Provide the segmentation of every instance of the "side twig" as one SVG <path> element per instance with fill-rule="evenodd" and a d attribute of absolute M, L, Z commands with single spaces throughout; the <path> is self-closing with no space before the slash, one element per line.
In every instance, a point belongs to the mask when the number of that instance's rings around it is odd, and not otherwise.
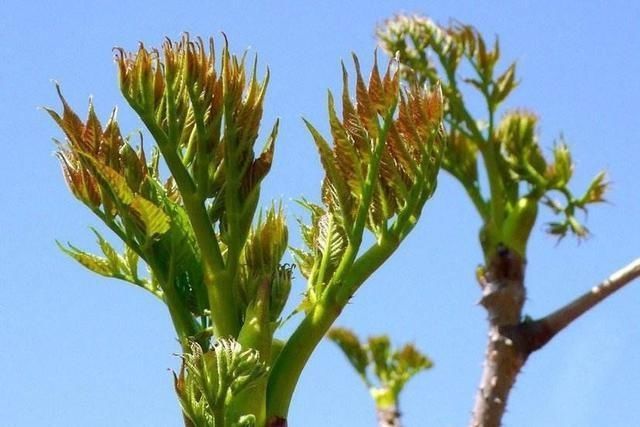
<path fill-rule="evenodd" d="M 546 316 L 533 322 L 526 326 L 523 324 L 529 344 L 528 353 L 536 351 L 545 345 L 557 334 L 581 316 L 611 295 L 622 288 L 629 283 L 640 276 L 640 258 L 638 258 L 612 274 L 605 280 L 571 302 Z"/>

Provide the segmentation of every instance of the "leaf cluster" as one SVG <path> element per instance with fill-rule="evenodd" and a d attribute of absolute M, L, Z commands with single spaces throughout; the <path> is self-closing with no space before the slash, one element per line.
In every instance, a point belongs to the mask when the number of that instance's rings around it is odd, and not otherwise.
<path fill-rule="evenodd" d="M 417 374 L 433 367 L 432 361 L 411 344 L 407 344 L 397 349 L 392 349 L 389 338 L 385 335 L 368 337 L 367 341 L 361 342 L 353 332 L 344 328 L 332 328 L 327 336 L 332 341 L 337 344 L 366 385 L 375 401 L 378 408 L 382 409 L 392 407 L 397 407 L 399 395 L 408 381 Z M 371 378 L 375 375 L 375 381 Z"/>
<path fill-rule="evenodd" d="M 303 308 L 307 311 L 320 299 L 325 288 L 333 286 L 342 280 L 355 261 L 364 234 L 367 230 L 375 236 L 377 247 L 389 246 L 395 248 L 415 224 L 425 203 L 433 194 L 445 144 L 442 126 L 443 102 L 440 87 L 435 83 L 430 91 L 419 85 L 401 86 L 399 73 L 391 61 L 383 76 L 379 71 L 376 59 L 368 83 L 363 79 L 358 58 L 353 56 L 356 71 L 355 102 L 351 98 L 348 73 L 343 63 L 343 89 L 341 99 L 341 114 L 337 112 L 333 93 L 328 94 L 329 125 L 332 139 L 332 145 L 309 122 L 305 122 L 315 141 L 325 173 L 322 188 L 322 204 L 315 204 L 304 200 L 299 203 L 310 212 L 311 224 L 301 226 L 305 249 L 294 249 L 296 261 L 309 284 Z M 349 289 L 342 292 L 349 298 L 355 289 Z"/>
<path fill-rule="evenodd" d="M 495 114 L 518 85 L 515 62 L 498 72 L 501 51 L 498 38 L 490 45 L 474 27 L 455 22 L 447 26 L 442 26 L 425 17 L 400 15 L 386 22 L 378 28 L 377 34 L 381 47 L 391 55 L 396 55 L 402 65 L 403 79 L 412 82 L 441 82 L 444 96 L 444 117 L 449 142 L 443 161 L 443 168 L 457 179 L 464 187 L 485 224 L 485 248 L 495 248 L 498 243 L 503 243 L 524 254 L 527 239 L 537 216 L 537 204 L 545 204 L 561 217 L 559 221 L 550 223 L 547 231 L 562 238 L 570 232 L 580 238 L 587 236 L 587 230 L 575 216 L 577 209 L 585 210 L 590 204 L 602 202 L 608 185 L 604 173 L 597 174 L 583 196 L 576 196 L 568 187 L 574 169 L 569 150 L 562 141 L 556 144 L 550 156 L 543 156 L 537 133 L 537 116 L 523 110 L 509 111 L 498 121 Z M 467 96 L 474 93 L 480 95 L 486 107 L 486 117 L 475 118 L 468 108 Z M 479 169 L 484 166 L 486 173 L 479 173 Z M 487 183 L 480 182 L 483 176 L 487 177 Z M 563 198 L 562 202 L 556 200 L 557 194 Z"/>
<path fill-rule="evenodd" d="M 191 352 L 181 355 L 184 362 L 179 375 L 174 374 L 174 384 L 185 416 L 194 426 L 203 427 L 246 427 L 255 426 L 255 416 L 243 416 L 238 419 L 230 419 L 229 409 L 235 396 L 253 386 L 266 375 L 268 370 L 266 364 L 260 361 L 260 356 L 257 351 L 243 348 L 237 341 L 230 339 L 220 339 L 206 352 L 195 342 L 191 343 Z"/>
<path fill-rule="evenodd" d="M 292 287 L 293 266 L 281 263 L 288 244 L 288 232 L 282 208 L 274 205 L 257 215 L 261 182 L 272 167 L 277 121 L 259 154 L 255 153 L 269 75 L 259 81 L 256 61 L 248 74 L 245 58 L 231 55 L 225 40 L 219 60 L 213 43 L 184 36 L 177 43 L 167 39 L 160 49 L 147 49 L 142 43 L 135 52 L 115 49 L 121 92 L 156 144 L 150 155 L 141 144 L 134 148 L 129 137 L 123 137 L 114 112 L 103 127 L 90 101 L 88 118 L 83 122 L 60 94 L 62 113 L 46 109 L 65 134 L 65 141 L 58 144 L 58 154 L 69 188 L 125 245 L 121 255 L 96 231 L 102 255 L 89 254 L 71 245 L 61 246 L 64 251 L 93 272 L 133 283 L 153 293 L 166 304 L 183 348 L 183 369 L 175 381 L 186 418 L 195 426 L 265 424 L 267 416 L 284 416 L 298 376 L 314 348 L 362 283 L 390 256 L 415 225 L 427 200 L 433 195 L 445 148 L 443 96 L 439 85 L 401 84 L 399 68 L 392 61 L 382 75 L 375 60 L 369 80 L 365 82 L 356 56 L 355 100 L 351 96 L 348 73 L 344 65 L 340 113 L 331 92 L 327 97 L 331 143 L 306 121 L 325 172 L 319 204 L 301 201 L 312 217 L 309 224 L 300 224 L 306 248 L 294 249 L 297 266 L 309 285 L 299 309 L 305 316 L 286 344 L 273 338 Z M 375 239 L 368 248 L 361 248 L 367 232 Z M 138 275 L 139 260 L 146 264 L 148 274 Z M 164 165 L 170 177 L 161 177 Z"/>

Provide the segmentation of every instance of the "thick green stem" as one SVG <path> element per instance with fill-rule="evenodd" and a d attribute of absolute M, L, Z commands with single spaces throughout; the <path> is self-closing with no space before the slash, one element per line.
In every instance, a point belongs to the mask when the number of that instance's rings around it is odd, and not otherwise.
<path fill-rule="evenodd" d="M 335 303 L 342 306 L 346 305 L 363 282 L 367 279 L 388 259 L 398 246 L 401 241 L 389 238 L 384 240 L 368 249 L 353 265 L 349 272 L 345 275 L 340 287 L 336 287 L 335 296 L 328 292 L 328 298 L 335 298 Z"/>
<path fill-rule="evenodd" d="M 201 252 L 204 272 L 204 280 L 208 291 L 211 314 L 217 336 L 237 336 L 240 329 L 240 320 L 238 316 L 230 282 L 227 272 L 223 270 L 223 262 L 212 226 L 208 218 L 204 204 L 188 196 L 183 196 L 185 208 L 190 219 Z"/>
<path fill-rule="evenodd" d="M 291 399 L 300 375 L 313 351 L 340 313 L 352 295 L 362 283 L 369 276 L 384 262 L 397 246 L 389 244 L 390 240 L 383 240 L 368 250 L 361 258 L 357 259 L 372 198 L 378 178 L 380 162 L 395 110 L 395 106 L 387 112 L 382 123 L 378 123 L 378 135 L 376 139 L 362 190 L 359 206 L 352 226 L 348 231 L 348 245 L 337 268 L 319 302 L 307 315 L 287 342 L 272 368 L 268 384 L 267 409 L 269 419 L 286 420 Z M 324 269 L 323 262 L 320 267 L 320 280 L 324 280 Z"/>
<path fill-rule="evenodd" d="M 208 217 L 202 198 L 199 194 L 193 180 L 164 131 L 158 127 L 153 120 L 146 118 L 145 124 L 156 141 L 160 150 L 182 196 L 184 205 L 195 235 L 201 253 L 204 273 L 204 279 L 209 295 L 210 309 L 216 332 L 218 336 L 236 336 L 240 328 L 240 324 L 234 301 L 231 285 L 223 273 L 224 263 L 212 225 Z"/>
<path fill-rule="evenodd" d="M 267 391 L 267 410 L 268 418 L 276 417 L 286 419 L 292 396 L 300 375 L 314 349 L 340 313 L 341 308 L 337 307 L 330 308 L 319 304 L 304 319 L 287 342 L 277 359 L 270 373 Z"/>
<path fill-rule="evenodd" d="M 238 342 L 245 348 L 250 348 L 258 351 L 262 362 L 268 364 L 271 359 L 271 349 L 273 336 L 269 316 L 270 280 L 264 280 L 258 287 L 256 299 L 247 309 L 244 324 L 238 338 Z M 252 414 L 256 417 L 256 426 L 263 426 L 266 422 L 266 398 L 268 378 L 265 376 L 248 389 L 244 390 L 234 397 L 230 405 L 229 413 L 233 420 L 243 415 Z"/>
<path fill-rule="evenodd" d="M 506 202 L 504 195 L 504 189 L 497 158 L 498 154 L 491 135 L 489 135 L 487 140 L 481 146 L 481 152 L 486 168 L 490 191 L 491 196 L 490 201 L 491 212 L 490 217 L 490 221 L 495 228 L 496 232 L 499 232 L 504 218 L 504 209 Z"/>
<path fill-rule="evenodd" d="M 348 302 L 351 296 L 368 277 L 384 263 L 398 246 L 399 241 L 385 240 L 379 244 L 374 245 L 358 259 L 344 276 L 343 281 L 328 289 L 320 303 L 308 314 L 287 342 L 277 359 L 272 369 L 269 380 L 267 403 L 268 416 L 286 418 L 292 396 L 301 373 L 313 351 Z"/>

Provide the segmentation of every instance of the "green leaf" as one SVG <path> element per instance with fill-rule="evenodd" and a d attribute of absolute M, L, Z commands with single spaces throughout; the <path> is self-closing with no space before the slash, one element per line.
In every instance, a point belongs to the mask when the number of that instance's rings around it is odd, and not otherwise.
<path fill-rule="evenodd" d="M 433 364 L 430 359 L 418 351 L 414 345 L 410 344 L 406 344 L 400 349 L 394 352 L 392 358 L 394 366 L 395 377 L 400 378 L 402 382 L 402 386 L 410 379 L 418 373 L 424 370 L 432 368 Z"/>
<path fill-rule="evenodd" d="M 352 207 L 352 202 L 349 190 L 345 179 L 339 171 L 339 167 L 332 151 L 328 143 L 312 125 L 309 121 L 303 120 L 313 137 L 319 152 L 322 164 L 324 168 L 330 185 L 335 189 L 339 206 L 328 206 L 333 210 L 337 212 L 341 212 L 345 218 L 345 222 L 350 222 Z"/>
<path fill-rule="evenodd" d="M 124 260 L 125 260 L 128 271 L 131 276 L 135 281 L 139 281 L 138 274 L 138 268 L 139 256 L 129 245 L 125 244 Z"/>
<path fill-rule="evenodd" d="M 164 234 L 170 229 L 170 218 L 162 209 L 150 201 L 136 194 L 130 203 L 130 207 L 137 217 L 142 223 L 147 236 L 151 237 Z"/>
<path fill-rule="evenodd" d="M 388 379 L 389 373 L 389 361 L 391 354 L 391 346 L 388 336 L 380 336 L 370 337 L 368 340 L 368 348 L 370 352 L 372 360 L 374 364 L 374 369 L 377 376 L 384 382 Z"/>
<path fill-rule="evenodd" d="M 322 253 L 323 257 L 327 257 L 327 269 L 324 276 L 327 277 L 334 271 L 341 259 L 346 249 L 348 243 L 346 233 L 340 224 L 337 218 L 329 213 L 326 213 L 320 217 L 318 221 L 314 226 L 317 227 L 317 238 L 315 245 L 319 253 Z"/>
<path fill-rule="evenodd" d="M 346 179 L 348 186 L 353 193 L 357 195 L 361 192 L 364 179 L 362 167 L 362 161 L 346 130 L 338 119 L 332 94 L 329 91 L 328 99 L 329 119 L 331 132 L 335 146 L 335 156 L 337 165 L 341 173 Z"/>
<path fill-rule="evenodd" d="M 517 85 L 515 78 L 516 64 L 513 62 L 503 74 L 496 79 L 494 89 L 492 95 L 492 101 L 496 106 L 504 100 L 513 90 Z"/>
<path fill-rule="evenodd" d="M 332 328 L 329 332 L 327 336 L 333 342 L 338 345 L 354 368 L 360 375 L 362 378 L 366 379 L 366 369 L 369 361 L 366 350 L 357 337 L 352 331 L 344 328 Z"/>
<path fill-rule="evenodd" d="M 88 269 L 100 275 L 107 277 L 114 277 L 118 274 L 117 269 L 115 272 L 111 263 L 108 259 L 97 256 L 83 251 L 69 244 L 68 247 L 63 246 L 60 242 L 56 241 L 59 248 L 65 253 L 73 258 L 82 265 Z"/>
<path fill-rule="evenodd" d="M 117 198 L 120 203 L 127 205 L 133 201 L 134 197 L 134 193 L 128 185 L 125 177 L 112 168 L 104 164 L 89 154 L 81 152 L 81 156 L 89 162 L 99 176 L 107 185 L 112 192 Z"/>
<path fill-rule="evenodd" d="M 116 251 L 96 229 L 92 228 L 91 229 L 98 239 L 98 243 L 102 251 L 110 265 L 113 271 L 120 271 L 121 269 L 122 260 L 119 257 Z"/>

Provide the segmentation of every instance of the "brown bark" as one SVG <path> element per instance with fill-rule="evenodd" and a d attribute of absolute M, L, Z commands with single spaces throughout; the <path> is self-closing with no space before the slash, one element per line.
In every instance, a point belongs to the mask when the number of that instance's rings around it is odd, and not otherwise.
<path fill-rule="evenodd" d="M 526 293 L 524 285 L 524 259 L 507 248 L 501 247 L 490 260 L 486 270 L 481 278 L 482 297 L 480 303 L 487 310 L 490 329 L 481 382 L 476 397 L 471 423 L 471 427 L 498 427 L 505 410 L 508 397 L 517 375 L 527 358 L 520 350 L 520 342 L 514 334 L 518 329 Z"/>
<path fill-rule="evenodd" d="M 377 408 L 378 427 L 401 427 L 401 414 L 396 406 L 390 406 L 392 407 L 381 408 Z"/>

